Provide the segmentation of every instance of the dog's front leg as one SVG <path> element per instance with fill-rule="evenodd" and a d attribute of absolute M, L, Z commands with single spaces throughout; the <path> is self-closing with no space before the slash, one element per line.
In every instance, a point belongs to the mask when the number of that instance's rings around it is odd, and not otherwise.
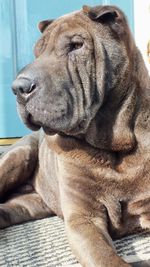
<path fill-rule="evenodd" d="M 7 192 L 13 189 L 17 186 L 25 182 L 30 178 L 31 178 L 37 164 L 38 156 L 38 152 L 39 134 L 37 133 L 33 133 L 21 139 L 15 144 L 9 147 L 7 152 L 3 153 L 0 159 L 0 198 L 1 198 L 5 197 Z"/>
<path fill-rule="evenodd" d="M 117 254 L 115 249 L 111 238 L 108 232 L 108 216 L 106 207 L 97 199 L 96 195 L 95 184 L 92 179 L 84 175 L 84 170 L 80 168 L 80 166 L 73 165 L 68 165 L 63 162 L 61 172 L 62 176 L 60 178 L 59 182 L 61 205 L 62 210 L 67 234 L 71 249 L 79 262 L 83 267 L 131 267 L 131 265 L 127 263 L 121 258 Z"/>
<path fill-rule="evenodd" d="M 107 231 L 105 223 L 101 218 L 90 218 L 90 216 L 83 215 L 76 213 L 72 213 L 69 217 L 65 222 L 69 241 L 73 252 L 83 267 L 127 267 L 131 266 L 119 257 L 116 252 L 111 243 L 111 239 Z"/>

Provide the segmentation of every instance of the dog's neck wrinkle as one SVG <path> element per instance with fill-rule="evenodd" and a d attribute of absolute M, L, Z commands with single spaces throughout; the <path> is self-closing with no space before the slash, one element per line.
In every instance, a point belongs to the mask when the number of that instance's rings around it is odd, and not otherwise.
<path fill-rule="evenodd" d="M 133 118 L 135 117 L 137 98 L 136 91 L 134 87 L 123 101 L 122 105 L 118 108 L 119 101 L 115 104 L 117 105 L 112 108 L 110 104 L 102 109 L 104 110 L 99 110 L 95 118 L 91 123 L 87 131 L 85 138 L 88 143 L 96 148 L 103 149 L 109 151 L 123 151 L 125 152 L 130 151 L 136 147 L 136 141 L 133 128 Z"/>
<path fill-rule="evenodd" d="M 141 54 L 135 46 L 135 51 L 132 55 L 132 62 L 130 70 L 127 74 L 129 74 L 128 78 L 126 81 L 126 86 L 120 79 L 120 84 L 113 89 L 110 97 L 110 91 L 108 95 L 110 100 L 106 99 L 106 103 L 102 109 L 100 108 L 95 119 L 93 119 L 87 131 L 85 138 L 87 142 L 95 147 L 110 151 L 126 152 L 134 150 L 137 145 L 137 141 L 135 137 L 134 131 L 134 127 L 139 116 L 140 110 L 144 104 L 141 104 L 146 102 L 150 95 L 148 92 L 150 91 L 150 78 L 143 59 Z M 119 92 L 124 92 L 119 97 L 118 96 Z"/>

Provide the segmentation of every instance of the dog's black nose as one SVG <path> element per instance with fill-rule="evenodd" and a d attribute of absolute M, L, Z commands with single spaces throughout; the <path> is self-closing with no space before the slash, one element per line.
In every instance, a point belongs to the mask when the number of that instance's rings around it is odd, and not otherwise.
<path fill-rule="evenodd" d="M 17 78 L 12 84 L 12 89 L 15 95 L 19 94 L 17 93 L 21 94 L 25 94 L 25 93 L 27 94 L 31 93 L 34 89 L 35 91 L 36 85 L 37 84 L 29 79 L 25 78 Z"/>

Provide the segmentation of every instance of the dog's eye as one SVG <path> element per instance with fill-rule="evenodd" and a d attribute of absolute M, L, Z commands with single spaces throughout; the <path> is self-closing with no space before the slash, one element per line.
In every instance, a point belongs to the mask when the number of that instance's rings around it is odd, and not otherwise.
<path fill-rule="evenodd" d="M 70 45 L 70 50 L 69 48 L 70 52 L 81 48 L 83 45 L 83 43 L 81 42 L 71 42 Z"/>

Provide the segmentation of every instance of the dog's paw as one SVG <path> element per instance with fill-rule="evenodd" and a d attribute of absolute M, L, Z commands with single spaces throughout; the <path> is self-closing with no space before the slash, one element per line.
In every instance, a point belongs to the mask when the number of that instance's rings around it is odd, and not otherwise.
<path fill-rule="evenodd" d="M 140 220 L 141 227 L 144 229 L 150 229 L 150 213 L 146 212 L 148 213 L 143 213 L 140 218 L 139 220 Z"/>
<path fill-rule="evenodd" d="M 9 208 L 6 207 L 5 204 L 0 204 L 0 229 L 6 228 L 7 227 L 11 225 L 11 220 L 10 215 Z"/>

